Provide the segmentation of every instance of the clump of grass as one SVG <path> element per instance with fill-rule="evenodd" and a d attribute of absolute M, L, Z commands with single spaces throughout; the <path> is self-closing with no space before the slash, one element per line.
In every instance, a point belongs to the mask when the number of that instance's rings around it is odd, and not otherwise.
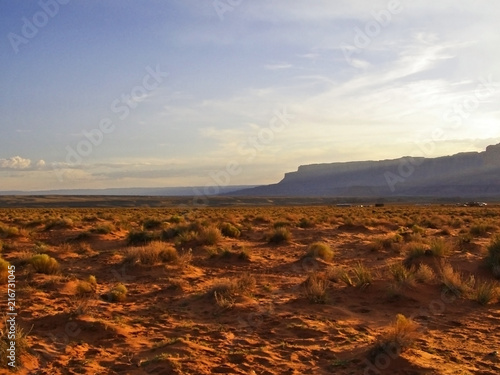
<path fill-rule="evenodd" d="M 304 217 L 299 220 L 299 224 L 298 225 L 299 227 L 304 229 L 311 228 L 315 226 L 315 222 L 313 218 L 306 218 Z"/>
<path fill-rule="evenodd" d="M 161 229 L 163 223 L 161 220 L 153 219 L 146 219 L 143 223 L 142 225 L 144 230 L 150 230 Z"/>
<path fill-rule="evenodd" d="M 408 267 L 410 267 L 414 261 L 426 255 L 426 248 L 424 244 L 423 243 L 415 242 L 411 242 L 406 245 L 403 250 L 406 256 L 404 261 L 404 265 Z"/>
<path fill-rule="evenodd" d="M 474 300 L 475 300 L 482 305 L 486 305 L 496 298 L 498 295 L 498 283 L 493 281 L 484 281 L 476 283 L 472 294 Z"/>
<path fill-rule="evenodd" d="M 224 280 L 214 285 L 210 291 L 209 294 L 213 295 L 217 305 L 222 308 L 229 308 L 233 306 L 238 295 L 250 295 L 256 287 L 256 281 L 255 277 L 248 273 L 246 273 L 237 278 Z"/>
<path fill-rule="evenodd" d="M 291 239 L 291 232 L 285 227 L 278 227 L 273 230 L 267 235 L 267 239 L 269 243 L 276 244 L 287 242 Z"/>
<path fill-rule="evenodd" d="M 413 345 L 414 343 L 420 336 L 419 327 L 417 323 L 401 314 L 397 314 L 395 321 L 391 325 L 386 333 L 382 335 L 380 339 L 376 343 L 370 353 L 371 360 L 376 360 L 379 355 L 387 355 L 387 353 L 391 353 L 394 359 L 394 355 L 398 356 Z"/>
<path fill-rule="evenodd" d="M 241 232 L 237 227 L 232 224 L 228 222 L 227 222 L 220 224 L 220 228 L 221 232 L 225 237 L 236 238 L 240 237 L 241 233 Z"/>
<path fill-rule="evenodd" d="M 106 296 L 108 301 L 111 302 L 121 302 L 126 300 L 127 295 L 128 291 L 125 285 L 121 283 L 117 283 L 112 289 L 110 289 Z"/>
<path fill-rule="evenodd" d="M 90 232 L 92 233 L 99 234 L 103 234 L 103 235 L 112 233 L 115 229 L 115 227 L 111 224 L 107 223 L 109 224 L 103 224 L 91 229 Z"/>
<path fill-rule="evenodd" d="M 220 229 L 215 226 L 207 226 L 209 227 L 202 228 L 200 232 L 198 233 L 197 240 L 200 244 L 205 245 L 215 245 L 221 241 L 222 239 L 222 234 L 220 230 Z"/>
<path fill-rule="evenodd" d="M 61 218 L 59 219 L 53 219 L 48 221 L 45 225 L 44 230 L 49 231 L 47 230 L 60 229 L 69 229 L 73 227 L 74 223 L 72 219 L 70 218 Z"/>
<path fill-rule="evenodd" d="M 96 292 L 97 285 L 97 281 L 95 276 L 94 275 L 90 275 L 86 280 L 80 280 L 76 286 L 77 294 L 81 296 L 88 295 Z"/>
<path fill-rule="evenodd" d="M 460 272 L 453 269 L 453 267 L 448 263 L 442 263 L 441 266 L 441 279 L 443 286 L 445 290 L 451 292 L 457 296 L 462 296 L 471 290 L 475 282 L 473 275 L 469 276 L 468 278 Z"/>
<path fill-rule="evenodd" d="M 247 249 L 242 249 L 238 254 L 238 259 L 239 259 L 243 261 L 250 261 L 251 257 L 250 251 Z"/>
<path fill-rule="evenodd" d="M 306 256 L 309 257 L 319 258 L 328 261 L 332 260 L 334 256 L 334 252 L 333 251 L 327 243 L 323 242 L 314 242 L 308 246 L 308 250 Z"/>
<path fill-rule="evenodd" d="M 11 238 L 20 236 L 20 233 L 19 228 L 13 226 L 9 226 L 1 224 L 0 225 L 0 238 Z"/>
<path fill-rule="evenodd" d="M 46 254 L 37 254 L 32 256 L 29 262 L 37 273 L 41 273 L 51 275 L 59 273 L 60 269 L 60 266 L 57 260 L 53 258 Z"/>
<path fill-rule="evenodd" d="M 410 287 L 414 286 L 415 282 L 415 272 L 411 269 L 406 268 L 402 263 L 393 263 L 388 266 L 389 273 L 390 273 L 396 283 L 401 287 Z"/>
<path fill-rule="evenodd" d="M 448 255 L 453 251 L 453 247 L 451 243 L 440 238 L 436 238 L 431 241 L 429 251 L 432 256 L 439 257 L 444 257 Z"/>
<path fill-rule="evenodd" d="M 178 255 L 177 250 L 170 245 L 166 243 L 159 241 L 154 241 L 145 246 L 136 248 L 132 248 L 128 250 L 126 256 L 124 260 L 127 263 L 134 263 L 138 262 L 143 265 L 152 265 L 157 264 L 163 262 L 172 262 L 178 260 Z"/>
<path fill-rule="evenodd" d="M 487 248 L 488 254 L 486 258 L 486 262 L 487 266 L 491 269 L 495 277 L 500 278 L 500 234 L 496 234 L 498 235 L 494 236 Z"/>
<path fill-rule="evenodd" d="M 354 281 L 354 286 L 358 287 L 359 288 L 365 288 L 372 284 L 373 278 L 371 271 L 364 265 L 360 262 L 356 264 L 356 266 L 352 269 L 354 277 L 353 279 Z"/>
<path fill-rule="evenodd" d="M 328 279 L 323 275 L 321 275 L 316 272 L 309 275 L 303 284 L 304 295 L 313 303 L 323 304 L 328 301 L 328 295 L 327 291 L 329 283 Z"/>
<path fill-rule="evenodd" d="M 415 280 L 420 283 L 426 283 L 430 282 L 435 279 L 435 274 L 431 267 L 425 264 L 420 264 L 418 268 L 416 270 L 414 274 Z"/>
<path fill-rule="evenodd" d="M 490 225 L 489 225 L 482 223 L 478 223 L 480 224 L 475 224 L 470 227 L 469 232 L 471 236 L 476 237 L 482 237 L 487 235 L 489 231 L 490 231 L 494 228 Z"/>
<path fill-rule="evenodd" d="M 137 246 L 138 245 L 144 245 L 149 243 L 154 240 L 154 236 L 152 233 L 145 231 L 130 231 L 127 235 L 127 241 L 129 245 Z"/>

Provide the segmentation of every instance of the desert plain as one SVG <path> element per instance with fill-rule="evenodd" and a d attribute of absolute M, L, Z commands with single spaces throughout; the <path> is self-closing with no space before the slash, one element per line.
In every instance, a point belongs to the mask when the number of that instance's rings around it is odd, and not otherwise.
<path fill-rule="evenodd" d="M 339 207 L 327 205 L 136 208 L 5 208 L 0 210 L 1 282 L 1 373 L 34 374 L 249 374 L 267 375 L 288 374 L 474 374 L 495 375 L 500 373 L 500 301 L 497 281 L 500 276 L 500 206 L 464 207 L 437 204 L 432 206 L 400 205 Z M 8 364 L 8 267 L 15 266 L 16 355 L 14 368 Z"/>

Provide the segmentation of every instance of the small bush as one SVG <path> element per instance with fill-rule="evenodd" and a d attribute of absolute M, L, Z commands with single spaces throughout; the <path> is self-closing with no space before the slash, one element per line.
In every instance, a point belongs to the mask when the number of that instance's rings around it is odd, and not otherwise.
<path fill-rule="evenodd" d="M 103 234 L 103 235 L 112 233 L 115 229 L 115 228 L 113 225 L 109 224 L 98 225 L 97 227 L 90 230 L 91 233 L 99 234 Z"/>
<path fill-rule="evenodd" d="M 57 274 L 60 270 L 60 266 L 56 259 L 53 258 L 46 254 L 36 254 L 30 259 L 30 263 L 36 272 L 46 274 L 52 275 L 53 274 Z"/>
<path fill-rule="evenodd" d="M 373 277 L 371 271 L 365 266 L 361 263 L 360 262 L 353 268 L 354 280 L 354 285 L 359 288 L 365 288 L 371 284 L 373 279 Z"/>
<path fill-rule="evenodd" d="M 408 267 L 411 266 L 412 262 L 417 259 L 423 257 L 426 253 L 426 249 L 424 244 L 416 242 L 411 242 L 413 243 L 408 243 L 404 248 L 404 252 L 406 255 L 404 262 L 404 265 Z"/>
<path fill-rule="evenodd" d="M 127 295 L 128 291 L 124 284 L 120 283 L 117 283 L 107 294 L 107 298 L 109 302 L 121 302 L 126 300 Z"/>
<path fill-rule="evenodd" d="M 236 238 L 240 237 L 241 233 L 239 229 L 237 227 L 230 223 L 226 222 L 226 223 L 221 224 L 220 228 L 222 235 L 232 238 Z"/>
<path fill-rule="evenodd" d="M 420 283 L 426 283 L 430 282 L 435 279 L 435 274 L 433 270 L 428 265 L 424 264 L 420 264 L 420 265 L 415 272 L 414 276 L 416 281 Z"/>
<path fill-rule="evenodd" d="M 410 286 L 408 287 L 414 286 L 415 276 L 414 272 L 405 267 L 402 263 L 393 263 L 395 264 L 390 264 L 388 268 L 391 275 L 399 286 Z"/>
<path fill-rule="evenodd" d="M 278 227 L 268 234 L 267 238 L 269 243 L 278 244 L 285 242 L 288 242 L 291 238 L 291 234 L 289 230 L 285 227 Z"/>
<path fill-rule="evenodd" d="M 308 250 L 306 256 L 311 257 L 323 259 L 323 260 L 328 261 L 332 260 L 334 256 L 334 252 L 333 252 L 328 244 L 323 242 L 315 242 L 311 244 L 310 244 L 308 248 Z"/>
<path fill-rule="evenodd" d="M 481 224 L 476 224 L 471 226 L 469 230 L 470 235 L 474 237 L 482 237 L 487 235 L 489 231 L 490 231 L 494 228 L 491 226 L 486 224 L 480 223 Z"/>
<path fill-rule="evenodd" d="M 437 257 L 444 257 L 448 255 L 453 251 L 453 247 L 451 243 L 442 239 L 433 239 L 430 244 L 430 254 Z"/>
<path fill-rule="evenodd" d="M 81 296 L 91 294 L 96 292 L 97 285 L 97 281 L 95 277 L 96 276 L 90 275 L 86 280 L 82 280 L 78 282 L 76 289 L 77 290 L 77 294 Z"/>
<path fill-rule="evenodd" d="M 129 249 L 127 253 L 125 258 L 125 262 L 129 263 L 133 263 L 138 262 L 143 265 L 153 265 L 162 262 L 172 262 L 178 260 L 178 255 L 177 250 L 170 245 L 166 243 L 159 241 L 155 241 L 143 247 Z"/>
<path fill-rule="evenodd" d="M 143 226 L 144 230 L 152 230 L 159 229 L 162 227 L 163 223 L 162 221 L 155 219 L 148 219 L 143 222 Z"/>
<path fill-rule="evenodd" d="M 451 292 L 457 296 L 462 296 L 471 290 L 475 282 L 474 278 L 472 275 L 467 278 L 461 273 L 454 270 L 452 266 L 448 263 L 441 264 L 441 277 L 442 283 L 446 291 Z"/>
<path fill-rule="evenodd" d="M 500 278 L 500 235 L 497 234 L 491 241 L 487 248 L 488 254 L 486 258 L 486 262 L 489 268 L 492 270 L 495 277 Z"/>
<path fill-rule="evenodd" d="M 237 278 L 228 280 L 224 280 L 219 282 L 213 286 L 209 293 L 214 296 L 214 298 L 218 306 L 224 308 L 228 308 L 233 306 L 235 301 L 236 296 L 241 295 L 250 295 L 254 290 L 256 285 L 256 281 L 255 277 L 248 273 L 247 273 Z"/>
<path fill-rule="evenodd" d="M 61 219 L 57 219 L 49 220 L 45 225 L 44 230 L 49 231 L 47 230 L 60 229 L 69 229 L 73 227 L 74 223 L 72 219 L 68 218 L 59 218 Z"/>
<path fill-rule="evenodd" d="M 130 231 L 127 236 L 127 240 L 129 245 L 144 245 L 149 243 L 154 240 L 154 237 L 152 233 L 145 231 Z"/>
<path fill-rule="evenodd" d="M 222 234 L 220 230 L 215 226 L 210 226 L 205 228 L 204 228 L 198 233 L 197 240 L 201 245 L 215 245 L 221 241 L 222 239 Z"/>
<path fill-rule="evenodd" d="M 11 226 L 7 226 L 0 224 L 0 238 L 11 238 L 20 236 L 20 232 L 18 228 L 16 227 Z"/>
<path fill-rule="evenodd" d="M 475 300 L 482 305 L 486 305 L 496 298 L 498 294 L 498 283 L 489 281 L 485 281 L 481 282 L 478 282 L 475 286 L 473 293 L 474 300 Z"/>
<path fill-rule="evenodd" d="M 325 276 L 320 275 L 317 273 L 311 273 L 308 277 L 303 284 L 304 293 L 307 298 L 314 303 L 318 303 L 322 304 L 327 302 L 328 298 L 327 290 L 329 282 Z"/>
<path fill-rule="evenodd" d="M 379 355 L 388 355 L 385 353 L 393 353 L 399 355 L 400 354 L 412 346 L 416 340 L 420 336 L 419 327 L 417 323 L 401 314 L 398 314 L 389 329 L 378 341 L 375 345 L 370 354 L 372 360 L 376 360 Z"/>
<path fill-rule="evenodd" d="M 299 227 L 304 229 L 308 228 L 312 228 L 315 226 L 315 222 L 314 219 L 310 218 L 301 218 L 298 225 Z"/>

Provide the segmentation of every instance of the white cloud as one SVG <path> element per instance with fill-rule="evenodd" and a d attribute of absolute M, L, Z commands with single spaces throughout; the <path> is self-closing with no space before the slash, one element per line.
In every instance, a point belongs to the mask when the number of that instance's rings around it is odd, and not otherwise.
<path fill-rule="evenodd" d="M 44 160 L 40 160 L 33 165 L 32 160 L 28 159 L 18 156 L 16 156 L 6 159 L 0 159 L 0 170 L 39 170 L 44 169 L 46 165 Z"/>

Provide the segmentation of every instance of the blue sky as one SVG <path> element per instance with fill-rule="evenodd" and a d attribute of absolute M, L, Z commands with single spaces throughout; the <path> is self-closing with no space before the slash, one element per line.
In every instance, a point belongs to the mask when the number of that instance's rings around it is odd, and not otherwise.
<path fill-rule="evenodd" d="M 189 0 L 138 1 L 126 0 L 44 0 L 40 1 L 1 1 L 0 9 L 0 190 L 33 190 L 37 189 L 260 184 L 277 182 L 288 172 L 303 164 L 391 158 L 407 155 L 434 157 L 464 151 L 481 151 L 489 144 L 500 143 L 500 34 L 498 28 L 500 5 L 490 1 L 391 1 Z"/>

